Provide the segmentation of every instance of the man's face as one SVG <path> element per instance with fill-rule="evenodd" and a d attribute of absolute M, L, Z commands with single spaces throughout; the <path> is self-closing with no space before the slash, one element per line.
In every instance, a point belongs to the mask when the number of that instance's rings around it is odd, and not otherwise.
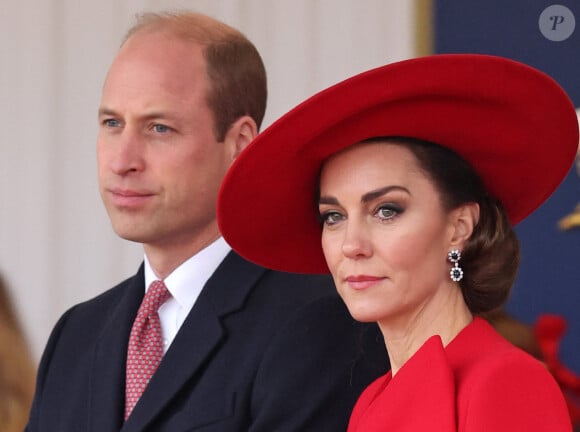
<path fill-rule="evenodd" d="M 206 102 L 208 85 L 202 48 L 159 32 L 133 35 L 124 45 L 111 66 L 104 85 L 99 113 L 99 130 L 97 146 L 98 172 L 100 192 L 114 229 L 120 237 L 152 247 L 168 249 L 194 243 L 208 243 L 218 236 L 215 208 L 219 186 L 231 162 L 231 154 L 224 143 L 217 142 L 213 130 L 214 120 Z"/>

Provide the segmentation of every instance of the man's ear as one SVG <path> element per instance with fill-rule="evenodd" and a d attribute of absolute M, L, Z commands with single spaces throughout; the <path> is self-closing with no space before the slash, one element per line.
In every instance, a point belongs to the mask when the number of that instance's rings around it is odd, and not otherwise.
<path fill-rule="evenodd" d="M 225 137 L 225 142 L 231 149 L 231 155 L 233 161 L 242 151 L 258 134 L 258 129 L 256 123 L 252 117 L 246 115 L 237 119 L 230 127 Z"/>
<path fill-rule="evenodd" d="M 473 231 L 479 220 L 480 214 L 480 206 L 476 203 L 466 203 L 455 209 L 450 214 L 450 220 L 452 228 L 450 242 L 450 246 L 455 246 L 461 249 L 466 241 L 471 237 Z"/>

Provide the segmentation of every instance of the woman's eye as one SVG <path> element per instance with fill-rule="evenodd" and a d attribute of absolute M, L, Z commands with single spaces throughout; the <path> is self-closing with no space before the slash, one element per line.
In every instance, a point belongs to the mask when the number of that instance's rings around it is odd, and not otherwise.
<path fill-rule="evenodd" d="M 322 213 L 321 218 L 322 222 L 326 225 L 334 225 L 344 219 L 344 218 L 340 213 L 336 212 L 327 212 L 323 214 Z"/>
<path fill-rule="evenodd" d="M 402 209 L 400 207 L 393 205 L 384 205 L 380 207 L 379 207 L 376 212 L 377 217 L 384 220 L 389 220 L 395 217 L 401 213 L 402 213 Z"/>

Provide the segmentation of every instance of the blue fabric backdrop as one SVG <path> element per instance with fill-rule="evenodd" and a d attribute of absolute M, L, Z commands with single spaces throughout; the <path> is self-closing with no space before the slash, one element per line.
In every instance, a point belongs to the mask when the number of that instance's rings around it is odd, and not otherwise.
<path fill-rule="evenodd" d="M 551 75 L 569 94 L 576 107 L 580 107 L 580 1 L 563 0 L 555 2 L 540 0 L 434 0 L 434 52 L 443 53 L 470 52 L 501 55 L 529 64 Z M 580 200 L 580 174 L 573 168 L 564 182 L 552 197 L 534 214 L 516 227 L 522 246 L 522 265 L 507 310 L 527 324 L 533 324 L 541 313 L 554 313 L 562 315 L 568 320 L 569 326 L 561 348 L 562 360 L 576 372 L 580 374 L 580 226 L 570 230 L 561 230 L 557 223 L 565 216 L 571 214 Z M 567 30 L 575 29 L 567 39 L 560 41 L 549 40 L 540 30 L 540 17 L 545 8 L 555 4 L 562 5 L 568 8 L 572 15 L 553 14 L 542 21 L 543 31 L 564 37 Z"/>

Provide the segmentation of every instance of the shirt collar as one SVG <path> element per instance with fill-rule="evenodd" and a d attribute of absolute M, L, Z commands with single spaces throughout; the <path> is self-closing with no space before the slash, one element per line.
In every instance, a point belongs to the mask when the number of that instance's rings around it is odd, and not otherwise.
<path fill-rule="evenodd" d="M 165 284 L 174 299 L 184 308 L 191 307 L 195 302 L 205 284 L 229 252 L 231 248 L 222 237 L 221 237 L 187 260 L 179 266 L 170 274 L 164 280 Z M 154 281 L 158 279 L 151 266 L 146 255 L 144 256 L 145 277 L 145 289 L 147 290 L 150 284 Z"/>

